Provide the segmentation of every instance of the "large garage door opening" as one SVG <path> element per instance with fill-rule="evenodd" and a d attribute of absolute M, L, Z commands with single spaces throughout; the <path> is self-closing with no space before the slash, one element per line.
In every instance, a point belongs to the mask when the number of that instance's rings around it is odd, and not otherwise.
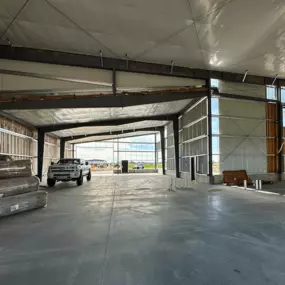
<path fill-rule="evenodd" d="M 127 173 L 162 173 L 162 166 L 160 150 L 160 134 L 156 133 L 152 134 L 135 136 L 129 136 L 121 138 L 116 138 L 109 140 L 98 141 L 76 144 L 74 146 L 74 157 L 80 157 L 88 161 L 91 166 L 92 172 L 97 174 L 116 173 L 120 173 L 125 172 L 123 165 L 127 164 Z"/>

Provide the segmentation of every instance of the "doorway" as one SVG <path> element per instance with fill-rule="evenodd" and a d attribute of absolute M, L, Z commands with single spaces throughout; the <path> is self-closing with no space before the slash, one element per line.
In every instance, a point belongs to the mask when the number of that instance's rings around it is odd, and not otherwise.
<path fill-rule="evenodd" d="M 191 181 L 195 181 L 196 179 L 196 174 L 195 161 L 195 157 L 191 157 L 190 160 L 191 177 Z"/>

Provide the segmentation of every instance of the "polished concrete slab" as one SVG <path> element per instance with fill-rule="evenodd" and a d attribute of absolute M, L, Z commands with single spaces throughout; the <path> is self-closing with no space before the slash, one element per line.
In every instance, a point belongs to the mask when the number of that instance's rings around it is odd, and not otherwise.
<path fill-rule="evenodd" d="M 279 194 L 281 195 L 285 195 L 285 181 L 275 181 L 274 183 L 270 184 L 263 184 L 262 186 L 262 190 L 265 191 L 266 191 Z"/>
<path fill-rule="evenodd" d="M 168 190 L 171 181 L 169 177 L 154 175 L 115 175 L 111 176 L 94 176 L 90 183 L 84 182 L 83 187 L 77 187 L 75 183 L 61 183 L 49 192 L 49 204 L 47 208 L 0 220 L 0 285 L 64 285 L 87 285 L 91 284 L 118 285 L 125 284 L 129 285 L 218 284 L 257 284 L 285 284 L 285 197 L 263 194 L 220 186 L 194 185 L 194 189 L 172 191 Z"/>

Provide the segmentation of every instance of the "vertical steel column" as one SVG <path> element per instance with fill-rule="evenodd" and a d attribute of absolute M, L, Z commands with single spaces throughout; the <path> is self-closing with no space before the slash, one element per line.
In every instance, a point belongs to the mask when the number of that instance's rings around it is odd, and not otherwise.
<path fill-rule="evenodd" d="M 66 143 L 64 139 L 62 137 L 60 140 L 60 159 L 63 159 L 65 156 L 65 143 Z"/>
<path fill-rule="evenodd" d="M 283 141 L 283 109 L 281 99 L 281 86 L 280 88 L 279 83 L 278 81 L 277 90 L 277 101 L 278 99 L 277 106 L 277 114 L 278 132 L 278 151 L 281 150 L 278 154 L 278 168 L 279 180 L 282 180 L 282 174 L 284 170 L 283 163 L 283 150 L 281 149 Z"/>
<path fill-rule="evenodd" d="M 178 178 L 180 177 L 179 160 L 179 127 L 178 116 L 176 116 L 175 119 L 172 120 L 173 126 L 174 145 L 175 159 L 175 163 L 176 177 Z"/>
<path fill-rule="evenodd" d="M 114 139 L 112 139 L 113 155 L 113 157 L 112 161 L 113 159 L 112 164 L 114 170 L 115 161 L 114 160 L 115 151 L 114 148 Z"/>
<path fill-rule="evenodd" d="M 208 125 L 208 175 L 210 178 L 210 183 L 212 182 L 213 170 L 213 165 L 212 146 L 212 111 L 211 92 L 211 80 L 210 78 L 206 80 L 206 85 L 208 89 L 207 103 L 207 107 Z"/>
<path fill-rule="evenodd" d="M 37 175 L 41 182 L 42 180 L 43 165 L 44 157 L 44 152 L 45 136 L 45 132 L 43 132 L 39 127 L 38 132 L 38 145 L 37 150 L 38 156 L 37 169 L 38 169 L 37 173 L 38 173 Z"/>
<path fill-rule="evenodd" d="M 116 95 L 117 91 L 116 86 L 116 71 L 114 68 L 112 71 L 112 87 L 113 95 Z"/>
<path fill-rule="evenodd" d="M 155 145 L 155 169 L 157 169 L 157 159 L 158 161 L 157 157 L 158 159 L 157 146 L 157 136 L 155 133 L 154 135 L 155 141 L 154 139 Z"/>
<path fill-rule="evenodd" d="M 75 144 L 72 144 L 72 158 L 75 158 Z"/>
<path fill-rule="evenodd" d="M 162 167 L 163 175 L 167 174 L 166 173 L 165 168 L 165 140 L 164 127 L 160 128 L 161 144 L 161 151 L 162 163 Z"/>

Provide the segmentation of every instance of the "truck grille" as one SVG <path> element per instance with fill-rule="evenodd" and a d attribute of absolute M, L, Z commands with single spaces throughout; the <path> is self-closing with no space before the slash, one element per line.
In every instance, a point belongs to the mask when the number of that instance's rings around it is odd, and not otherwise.
<path fill-rule="evenodd" d="M 65 177 L 70 178 L 70 175 L 68 174 L 56 174 L 55 177 Z"/>
<path fill-rule="evenodd" d="M 54 172 L 65 172 L 74 171 L 77 169 L 73 168 L 52 168 L 51 171 Z"/>

